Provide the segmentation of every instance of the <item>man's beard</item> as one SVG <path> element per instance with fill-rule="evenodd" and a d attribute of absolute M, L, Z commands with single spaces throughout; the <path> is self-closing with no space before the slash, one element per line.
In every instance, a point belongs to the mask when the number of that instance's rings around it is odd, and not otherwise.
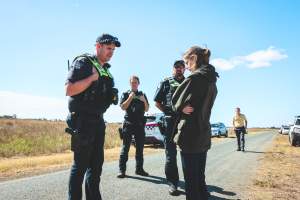
<path fill-rule="evenodd" d="M 183 74 L 177 74 L 176 72 L 175 77 L 175 78 L 180 80 L 183 79 L 184 75 L 183 77 Z"/>

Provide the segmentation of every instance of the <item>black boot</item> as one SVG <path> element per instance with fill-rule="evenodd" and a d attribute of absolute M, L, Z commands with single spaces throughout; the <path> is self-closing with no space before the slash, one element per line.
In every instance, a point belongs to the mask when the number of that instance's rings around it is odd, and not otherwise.
<path fill-rule="evenodd" d="M 149 176 L 149 174 L 143 169 L 137 169 L 135 172 L 135 174 L 142 176 Z"/>
<path fill-rule="evenodd" d="M 178 196 L 179 195 L 179 191 L 177 190 L 177 186 L 173 184 L 170 184 L 169 186 L 169 190 L 168 191 L 170 195 L 174 196 Z"/>
<path fill-rule="evenodd" d="M 125 178 L 126 176 L 125 172 L 119 172 L 117 176 L 117 178 Z"/>

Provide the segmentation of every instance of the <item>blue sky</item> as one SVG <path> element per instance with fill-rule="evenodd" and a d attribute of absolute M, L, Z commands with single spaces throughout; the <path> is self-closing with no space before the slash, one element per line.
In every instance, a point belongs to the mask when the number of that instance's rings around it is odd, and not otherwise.
<path fill-rule="evenodd" d="M 1 25 L 0 40 L 1 71 L 0 76 L 0 114 L 15 114 L 23 118 L 64 118 L 67 112 L 67 101 L 64 90 L 64 84 L 67 73 L 67 60 L 86 52 L 94 53 L 95 38 L 104 32 L 117 36 L 122 43 L 122 47 L 117 49 L 111 61 L 112 66 L 111 71 L 115 78 L 116 85 L 122 92 L 129 88 L 128 79 L 131 74 L 139 75 L 141 82 L 140 89 L 144 91 L 151 101 L 150 112 L 157 112 L 152 100 L 156 89 L 160 81 L 171 74 L 173 61 L 181 58 L 184 51 L 192 45 L 205 45 L 212 50 L 211 60 L 219 73 L 218 87 L 219 91 L 212 115 L 211 122 L 221 121 L 230 126 L 235 106 L 241 107 L 241 111 L 248 117 L 249 126 L 276 126 L 292 122 L 294 116 L 300 114 L 299 101 L 300 97 L 299 88 L 300 61 L 298 51 L 300 45 L 299 38 L 300 1 L 265 0 L 241 1 L 234 0 L 224 1 L 219 0 L 207 1 L 92 1 L 67 0 L 69 1 L 10 1 L 2 2 L 0 8 L 0 21 Z M 112 106 L 105 115 L 107 121 L 122 121 L 123 113 L 118 106 Z"/>

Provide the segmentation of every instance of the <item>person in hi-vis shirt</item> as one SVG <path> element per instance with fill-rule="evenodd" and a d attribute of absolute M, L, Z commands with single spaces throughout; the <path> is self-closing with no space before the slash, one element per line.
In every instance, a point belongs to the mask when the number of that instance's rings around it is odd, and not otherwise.
<path fill-rule="evenodd" d="M 237 151 L 245 151 L 245 137 L 247 126 L 247 120 L 245 115 L 240 112 L 240 108 L 238 106 L 235 111 L 236 112 L 234 117 L 233 118 L 233 127 L 236 134 L 237 140 L 237 144 L 238 146 Z"/>

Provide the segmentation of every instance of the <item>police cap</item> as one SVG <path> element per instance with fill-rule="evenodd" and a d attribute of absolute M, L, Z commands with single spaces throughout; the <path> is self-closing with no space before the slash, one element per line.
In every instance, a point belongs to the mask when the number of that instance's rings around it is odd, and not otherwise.
<path fill-rule="evenodd" d="M 177 60 L 176 62 L 175 60 L 173 67 L 176 68 L 181 67 L 185 67 L 185 64 L 183 60 Z"/>
<path fill-rule="evenodd" d="M 116 47 L 120 47 L 121 45 L 121 44 L 118 40 L 118 38 L 113 36 L 109 34 L 103 33 L 105 34 L 103 34 L 98 37 L 97 36 L 96 42 L 102 44 L 111 44 L 111 43 L 115 44 Z"/>

